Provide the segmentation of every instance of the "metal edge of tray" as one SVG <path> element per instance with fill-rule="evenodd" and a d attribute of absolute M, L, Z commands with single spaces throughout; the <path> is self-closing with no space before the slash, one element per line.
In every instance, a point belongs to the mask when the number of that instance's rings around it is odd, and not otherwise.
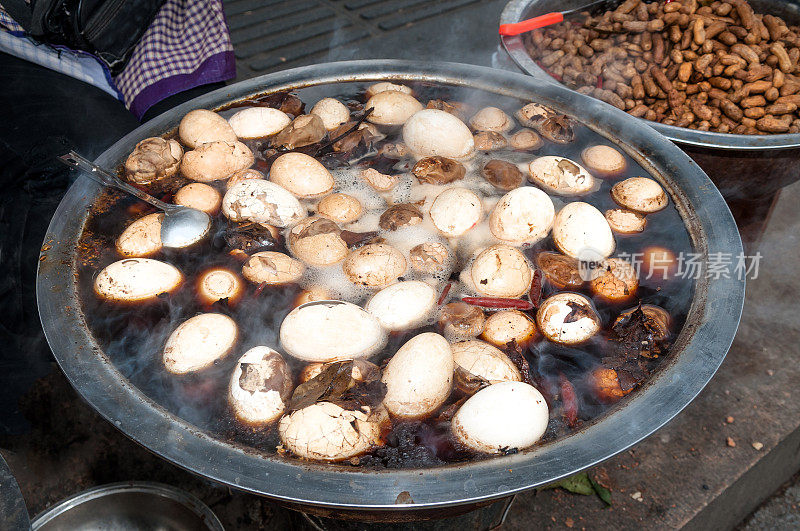
<path fill-rule="evenodd" d="M 83 322 L 73 276 L 77 240 L 87 216 L 87 210 L 101 188 L 82 178 L 71 186 L 58 208 L 48 230 L 37 278 L 37 300 L 46 337 L 60 366 L 76 389 L 99 413 L 134 440 L 169 461 L 205 477 L 280 501 L 341 509 L 405 511 L 466 504 L 500 498 L 565 477 L 611 457 L 643 439 L 674 417 L 701 391 L 723 361 L 737 329 L 744 298 L 744 280 L 735 278 L 699 279 L 687 323 L 675 342 L 676 355 L 644 386 L 599 421 L 564 439 L 509 456 L 420 470 L 360 470 L 263 455 L 214 438 L 164 410 L 126 381 L 106 358 Z M 715 252 L 742 253 L 742 245 L 734 220 L 720 194 L 700 168 L 674 144 L 634 118 L 603 103 L 529 76 L 481 67 L 450 63 L 424 63 L 394 60 L 335 62 L 298 68 L 251 79 L 214 91 L 177 107 L 147 123 L 117 142 L 97 159 L 97 164 L 116 167 L 138 140 L 172 130 L 185 113 L 195 108 L 217 108 L 234 100 L 283 89 L 331 83 L 375 80 L 426 81 L 455 85 L 542 102 L 557 109 L 579 109 L 581 121 L 602 131 L 656 173 L 673 197 L 703 257 Z M 407 491 L 415 503 L 397 505 L 397 495 Z"/>

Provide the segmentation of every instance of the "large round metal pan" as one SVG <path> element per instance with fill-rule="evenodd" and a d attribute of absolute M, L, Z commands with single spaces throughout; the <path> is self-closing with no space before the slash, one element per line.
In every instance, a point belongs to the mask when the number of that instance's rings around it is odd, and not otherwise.
<path fill-rule="evenodd" d="M 86 220 L 88 208 L 101 189 L 87 178 L 79 178 L 68 191 L 57 210 L 48 231 L 38 273 L 37 293 L 41 319 L 49 344 L 61 368 L 81 395 L 101 414 L 131 438 L 178 466 L 217 481 L 294 505 L 311 505 L 323 510 L 402 511 L 407 514 L 430 509 L 485 502 L 552 481 L 598 463 L 636 443 L 669 421 L 699 393 L 723 360 L 735 334 L 743 305 L 744 281 L 736 278 L 705 278 L 698 280 L 686 325 L 677 338 L 669 358 L 647 385 L 625 399 L 598 421 L 561 440 L 514 455 L 430 469 L 371 471 L 309 463 L 257 453 L 216 439 L 162 409 L 120 375 L 87 329 L 76 293 L 74 274 L 77 241 Z M 543 103 L 576 118 L 624 148 L 662 183 L 674 200 L 688 228 L 696 252 L 706 257 L 711 253 L 741 254 L 742 247 L 735 223 L 723 199 L 704 173 L 676 146 L 643 123 L 603 103 L 531 77 L 468 65 L 381 60 L 332 63 L 294 69 L 244 81 L 208 94 L 169 111 L 132 132 L 103 153 L 95 162 L 106 167 L 117 167 L 140 139 L 165 133 L 175 127 L 183 115 L 194 108 L 216 108 L 233 101 L 263 93 L 330 83 L 379 80 L 424 81 L 462 86 Z"/>

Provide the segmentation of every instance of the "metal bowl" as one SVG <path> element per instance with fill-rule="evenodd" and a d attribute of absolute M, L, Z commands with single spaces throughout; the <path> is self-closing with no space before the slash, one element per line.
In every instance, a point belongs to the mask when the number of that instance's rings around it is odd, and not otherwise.
<path fill-rule="evenodd" d="M 800 179 L 800 172 L 796 169 L 800 160 L 800 134 L 747 135 L 710 132 L 678 127 L 639 119 L 678 144 L 705 170 L 726 198 L 747 199 L 771 194 L 780 188 Z M 571 9 L 587 4 L 586 0 L 511 0 L 501 13 L 500 24 L 514 23 L 550 12 Z M 561 85 L 534 62 L 525 48 L 522 35 L 510 36 L 501 36 L 501 43 L 515 64 L 524 72 L 544 81 Z M 748 0 L 757 12 L 769 13 L 794 23 L 800 23 L 800 0 Z"/>
<path fill-rule="evenodd" d="M 737 329 L 743 303 L 744 281 L 736 278 L 703 278 L 698 280 L 686 324 L 674 343 L 671 356 L 646 385 L 616 405 L 598 421 L 565 438 L 514 455 L 426 469 L 368 470 L 304 462 L 256 452 L 215 438 L 164 410 L 121 376 L 86 327 L 77 295 L 74 274 L 77 242 L 87 218 L 87 209 L 102 189 L 87 178 L 75 181 L 59 206 L 48 229 L 38 271 L 37 292 L 40 314 L 47 339 L 62 369 L 81 395 L 110 422 L 153 452 L 193 472 L 240 489 L 268 496 L 284 504 L 328 514 L 355 511 L 397 515 L 446 514 L 441 508 L 485 503 L 573 474 L 628 448 L 670 420 L 696 396 L 723 361 Z M 162 114 L 117 142 L 96 160 L 101 166 L 116 167 L 139 140 L 171 130 L 190 109 L 217 108 L 237 100 L 264 93 L 339 82 L 422 81 L 460 86 L 542 103 L 577 118 L 625 150 L 660 181 L 675 202 L 689 232 L 695 252 L 706 258 L 711 253 L 742 253 L 741 241 L 732 217 L 721 196 L 702 171 L 672 143 L 636 119 L 601 102 L 534 78 L 471 65 L 380 60 L 321 64 L 284 71 L 248 80 L 210 93 Z"/>
<path fill-rule="evenodd" d="M 163 484 L 148 482 L 123 482 L 93 488 L 65 499 L 36 517 L 32 524 L 32 531 L 83 530 L 119 530 L 224 531 L 222 524 L 208 507 L 195 497 L 185 492 Z"/>
<path fill-rule="evenodd" d="M 31 525 L 27 508 L 25 502 L 18 485 L 5 460 L 0 455 L 0 520 L 7 529 L 22 530 L 30 529 Z"/>

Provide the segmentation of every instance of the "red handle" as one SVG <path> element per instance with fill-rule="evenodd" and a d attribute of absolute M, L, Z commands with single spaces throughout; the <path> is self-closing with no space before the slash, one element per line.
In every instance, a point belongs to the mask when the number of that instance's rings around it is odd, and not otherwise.
<path fill-rule="evenodd" d="M 564 18 L 562 12 L 554 12 L 536 17 L 516 23 L 500 25 L 498 34 L 508 36 L 517 35 L 535 29 L 547 26 L 561 22 Z"/>

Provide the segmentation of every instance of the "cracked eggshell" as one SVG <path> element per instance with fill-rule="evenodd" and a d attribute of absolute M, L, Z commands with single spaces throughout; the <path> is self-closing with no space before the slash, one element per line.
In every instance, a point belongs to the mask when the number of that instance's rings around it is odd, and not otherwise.
<path fill-rule="evenodd" d="M 410 117 L 403 127 L 403 140 L 407 147 L 419 158 L 441 156 L 458 160 L 467 158 L 473 155 L 475 149 L 473 136 L 470 130 L 460 119 L 445 111 L 434 109 L 423 109 Z"/>
<path fill-rule="evenodd" d="M 144 257 L 152 255 L 156 253 L 162 249 L 161 232 L 162 221 L 164 216 L 160 213 L 154 213 L 142 217 L 136 220 L 125 229 L 116 241 L 116 248 L 118 253 L 123 256 L 130 257 Z"/>
<path fill-rule="evenodd" d="M 373 287 L 383 287 L 395 281 L 406 272 L 406 261 L 402 253 L 388 244 L 377 243 L 366 245 L 351 252 L 347 257 L 343 265 L 343 270 L 348 279 L 355 284 Z"/>
<path fill-rule="evenodd" d="M 174 203 L 198 210 L 213 215 L 219 210 L 222 199 L 221 194 L 213 187 L 203 183 L 190 183 L 177 191 L 173 199 Z"/>
<path fill-rule="evenodd" d="M 549 420 L 549 410 L 545 399 L 537 389 L 528 384 L 514 381 L 496 383 L 481 390 L 467 400 L 456 413 L 451 424 L 452 431 L 458 441 L 470 448 L 479 452 L 498 454 L 509 449 L 523 449 L 531 446 L 542 437 L 546 430 Z"/>
<path fill-rule="evenodd" d="M 666 194 L 658 182 L 652 179 L 641 177 L 632 177 L 624 180 L 615 184 L 611 190 L 611 195 L 615 202 L 621 206 L 628 209 L 645 214 L 659 211 L 665 208 L 669 202 Z"/>
<path fill-rule="evenodd" d="M 475 130 L 480 131 L 504 133 L 510 130 L 514 127 L 514 121 L 505 112 L 498 108 L 489 106 L 479 110 L 469 121 L 471 127 Z"/>
<path fill-rule="evenodd" d="M 373 363 L 362 359 L 357 359 L 352 362 L 351 378 L 357 382 L 365 382 L 368 378 L 372 381 L 373 379 L 378 379 L 381 373 L 381 369 Z M 300 383 L 304 383 L 318 376 L 330 364 L 319 362 L 315 362 L 306 365 L 300 372 L 298 379 Z"/>
<path fill-rule="evenodd" d="M 306 217 L 306 211 L 295 196 L 279 185 L 262 179 L 248 179 L 239 182 L 229 188 L 222 200 L 222 212 L 230 220 L 236 222 L 245 222 L 266 223 L 279 227 L 286 227 Z"/>
<path fill-rule="evenodd" d="M 380 92 L 371 97 L 367 102 L 365 106 L 365 110 L 374 109 L 367 117 L 368 121 L 377 125 L 394 126 L 399 126 L 404 124 L 410 117 L 423 108 L 422 104 L 409 94 L 403 92 L 390 90 Z"/>
<path fill-rule="evenodd" d="M 241 170 L 232 174 L 230 178 L 225 182 L 226 190 L 228 190 L 233 186 L 238 183 L 246 180 L 257 179 L 265 179 L 265 177 L 260 171 L 250 168 Z"/>
<path fill-rule="evenodd" d="M 491 246 L 479 253 L 473 262 L 470 269 L 470 277 L 475 289 L 481 294 L 492 297 L 513 298 L 519 297 L 528 292 L 532 277 L 531 267 L 522 253 L 516 248 L 502 244 Z"/>
<path fill-rule="evenodd" d="M 431 414 L 447 400 L 451 391 L 455 364 L 450 346 L 444 337 L 438 334 L 428 332 L 417 335 L 404 344 L 393 356 L 385 368 L 382 379 L 387 388 L 384 404 L 390 414 L 396 417 L 413 419 L 426 417 Z"/>
<path fill-rule="evenodd" d="M 327 362 L 368 357 L 380 351 L 386 344 L 387 336 L 377 319 L 355 304 L 339 301 L 319 301 L 305 304 L 294 309 L 286 317 L 280 326 L 280 340 L 285 352 L 298 359 L 311 362 Z"/>
<path fill-rule="evenodd" d="M 534 243 L 546 237 L 552 228 L 555 212 L 553 202 L 547 194 L 537 188 L 527 186 L 512 190 L 503 196 L 492 211 L 489 221 L 490 229 L 493 235 L 499 239 L 515 244 Z"/>
<path fill-rule="evenodd" d="M 624 156 L 616 149 L 610 146 L 604 145 L 598 145 L 585 148 L 581 154 L 582 162 L 594 173 L 605 177 L 609 177 L 618 175 L 626 169 L 627 164 Z"/>
<path fill-rule="evenodd" d="M 582 295 L 574 293 L 562 292 L 545 299 L 541 304 L 537 313 L 537 323 L 540 330 L 546 338 L 552 342 L 569 345 L 579 344 L 589 339 L 600 330 L 600 320 L 589 299 Z M 569 315 L 570 322 L 566 322 Z"/>
<path fill-rule="evenodd" d="M 638 287 L 638 279 L 635 267 L 629 262 L 625 260 L 617 258 L 608 258 L 602 264 L 602 266 L 590 283 L 590 287 L 593 293 L 602 298 L 612 301 L 622 301 L 634 296 Z"/>
<path fill-rule="evenodd" d="M 237 138 L 236 134 L 228 122 L 221 116 L 215 112 L 203 109 L 198 109 L 189 112 L 184 116 L 179 125 L 178 134 L 182 143 L 190 148 L 194 149 L 206 143 L 215 142 L 235 142 Z"/>
<path fill-rule="evenodd" d="M 487 318 L 481 338 L 497 347 L 502 348 L 512 341 L 524 348 L 532 342 L 536 337 L 538 333 L 535 322 L 526 314 L 518 310 L 511 309 L 498 311 L 493 313 Z"/>
<path fill-rule="evenodd" d="M 234 320 L 225 315 L 214 313 L 205 313 L 193 317 L 185 321 L 174 330 L 167 340 L 163 353 L 163 362 L 168 372 L 175 374 L 184 374 L 201 370 L 211 366 L 214 362 L 227 356 L 233 348 L 238 337 L 238 328 Z"/>
<path fill-rule="evenodd" d="M 597 252 L 604 258 L 612 254 L 615 248 L 615 241 L 609 225 L 602 213 L 593 206 L 584 202 L 571 202 L 564 206 L 555 216 L 553 227 L 553 239 L 557 247 L 565 254 L 574 258 L 581 258 L 581 253 L 589 249 Z"/>
<path fill-rule="evenodd" d="M 621 234 L 633 234 L 643 232 L 646 226 L 646 217 L 640 213 L 625 209 L 619 208 L 606 210 L 604 215 L 612 230 Z"/>
<path fill-rule="evenodd" d="M 411 88 L 407 86 L 393 83 L 389 82 L 379 82 L 374 84 L 367 88 L 366 95 L 369 99 L 379 93 L 389 91 L 396 91 L 411 95 L 413 92 Z"/>
<path fill-rule="evenodd" d="M 432 222 L 441 233 L 448 237 L 459 237 L 479 223 L 483 212 L 481 199 L 478 195 L 466 188 L 449 188 L 440 193 L 434 200 L 429 211 Z"/>
<path fill-rule="evenodd" d="M 179 270 L 172 265 L 156 260 L 144 258 L 126 258 L 106 266 L 96 277 L 94 287 L 96 294 L 102 298 L 114 301 L 137 302 L 155 299 L 159 294 L 173 292 L 181 283 L 184 277 Z"/>
<path fill-rule="evenodd" d="M 343 103 L 333 98 L 324 98 L 315 104 L 309 113 L 319 116 L 325 128 L 330 132 L 350 120 L 350 111 Z"/>
<path fill-rule="evenodd" d="M 376 318 L 386 330 L 393 331 L 414 328 L 425 322 L 432 314 L 437 302 L 437 291 L 424 281 L 403 281 L 391 285 L 376 293 L 365 305 L 365 310 Z"/>
<path fill-rule="evenodd" d="M 245 139 L 265 138 L 276 134 L 291 123 L 291 118 L 285 113 L 277 109 L 268 107 L 254 107 L 244 109 L 237 112 L 230 117 L 228 122 L 238 138 Z"/>
<path fill-rule="evenodd" d="M 347 243 L 340 236 L 341 230 L 334 222 L 324 217 L 310 217 L 303 220 L 293 227 L 288 233 L 286 240 L 289 249 L 294 256 L 309 265 L 321 267 L 332 265 L 344 260 L 348 253 Z"/>
<path fill-rule="evenodd" d="M 381 425 L 388 420 L 385 409 L 381 408 L 374 410 L 346 410 L 339 406 L 330 402 L 319 402 L 286 415 L 279 421 L 278 430 L 283 446 L 299 457 L 316 460 L 334 462 L 351 458 L 365 453 L 380 442 Z"/>
<path fill-rule="evenodd" d="M 529 180 L 549 191 L 561 195 L 580 195 L 591 191 L 595 186 L 595 179 L 586 169 L 569 159 L 555 156 L 545 156 L 534 159 L 529 165 Z"/>
<path fill-rule="evenodd" d="M 522 381 L 522 376 L 519 370 L 506 354 L 494 346 L 481 340 L 470 340 L 452 344 L 451 348 L 456 368 L 456 384 L 461 391 L 471 395 L 487 383 L 492 384 L 504 381 Z"/>
<path fill-rule="evenodd" d="M 229 384 L 228 401 L 238 421 L 252 426 L 261 427 L 278 420 L 285 410 L 293 389 L 291 372 L 285 361 L 279 353 L 267 346 L 257 346 L 247 351 L 238 361 L 235 367 Z"/>
<path fill-rule="evenodd" d="M 271 167 L 269 177 L 270 181 L 281 186 L 299 198 L 315 198 L 320 197 L 330 192 L 334 185 L 334 179 L 328 170 L 319 162 L 311 156 L 298 152 L 292 152 L 281 155 L 276 159 Z"/>
<path fill-rule="evenodd" d="M 432 275 L 440 274 L 448 268 L 451 261 L 450 252 L 446 245 L 439 242 L 433 241 L 416 245 L 410 250 L 409 255 L 411 266 L 414 270 Z"/>
<path fill-rule="evenodd" d="M 254 163 L 254 155 L 246 145 L 237 141 L 230 142 L 226 141 L 204 143 L 192 151 L 185 152 L 180 169 L 182 175 L 191 180 L 201 182 L 209 182 L 226 179 L 236 172 L 247 168 Z"/>
<path fill-rule="evenodd" d="M 282 253 L 271 251 L 261 251 L 253 254 L 244 265 L 242 269 L 242 273 L 245 278 L 250 281 L 257 284 L 264 283 L 271 285 L 278 285 L 292 283 L 298 281 L 303 275 L 305 271 L 305 265 L 301 262 L 290 257 Z"/>
<path fill-rule="evenodd" d="M 363 212 L 363 207 L 360 201 L 356 198 L 350 195 L 342 193 L 334 193 L 323 198 L 317 205 L 317 213 L 337 223 L 342 224 L 350 223 L 360 218 Z"/>

